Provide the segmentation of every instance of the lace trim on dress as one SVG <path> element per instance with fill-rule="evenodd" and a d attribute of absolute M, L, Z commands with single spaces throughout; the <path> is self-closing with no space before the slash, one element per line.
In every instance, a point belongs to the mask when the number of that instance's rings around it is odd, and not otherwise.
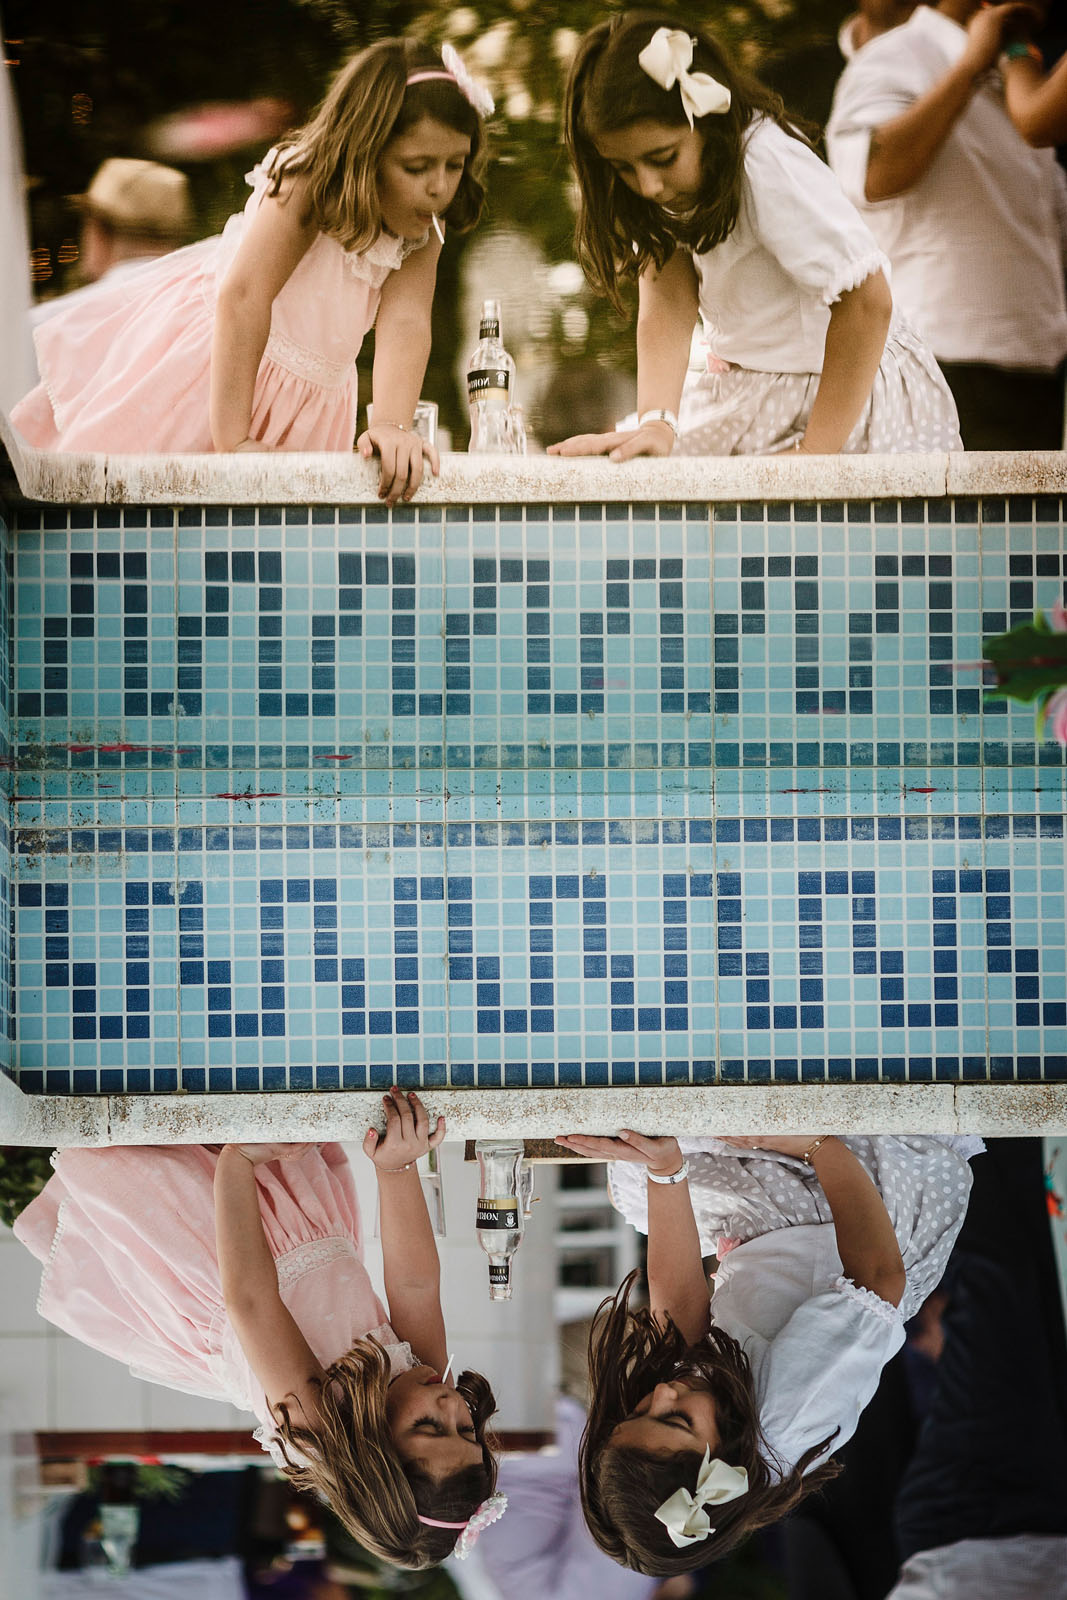
<path fill-rule="evenodd" d="M 900 1310 L 865 1287 L 857 1286 L 851 1279 L 840 1275 L 834 1282 L 832 1287 L 843 1294 L 846 1298 L 858 1303 L 890 1325 L 899 1325 L 903 1321 Z"/>
<path fill-rule="evenodd" d="M 383 233 L 362 251 L 343 251 L 343 257 L 346 270 L 354 276 L 368 282 L 375 288 L 381 287 L 391 272 L 397 270 L 408 256 L 426 245 L 429 238 L 429 231 L 414 241 Z"/>
<path fill-rule="evenodd" d="M 356 373 L 354 361 L 333 361 L 275 329 L 271 331 L 264 352 L 273 362 L 298 378 L 324 388 L 340 388 Z"/>
<path fill-rule="evenodd" d="M 324 1237 L 299 1245 L 275 1259 L 279 1291 L 290 1287 L 311 1270 L 317 1270 L 342 1257 L 351 1257 L 355 1252 L 353 1241 L 346 1237 Z"/>
<path fill-rule="evenodd" d="M 853 290 L 875 273 L 881 271 L 889 278 L 891 274 L 891 265 L 885 253 L 877 249 L 858 259 L 841 263 L 839 269 L 828 281 L 822 291 L 822 300 L 828 307 L 836 304 L 844 294 Z"/>
<path fill-rule="evenodd" d="M 64 1231 L 65 1213 L 69 1204 L 69 1199 L 65 1199 L 60 1204 L 57 1214 L 56 1226 L 48 1257 L 43 1271 L 35 1309 L 38 1315 L 43 1317 L 42 1304 L 52 1266 Z M 53 1166 L 58 1152 L 53 1152 L 50 1159 Z"/>

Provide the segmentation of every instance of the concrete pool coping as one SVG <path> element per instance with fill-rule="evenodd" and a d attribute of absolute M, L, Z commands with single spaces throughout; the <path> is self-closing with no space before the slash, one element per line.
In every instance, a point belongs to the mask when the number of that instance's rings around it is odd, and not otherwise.
<path fill-rule="evenodd" d="M 597 1087 L 526 1089 L 424 1089 L 421 1094 L 431 1116 L 445 1115 L 450 1139 L 490 1138 L 520 1133 L 527 1138 L 549 1138 L 561 1132 L 609 1133 L 629 1125 L 650 1134 L 694 1136 L 816 1129 L 833 1133 L 955 1133 L 997 1137 L 1057 1134 L 1067 1130 L 1067 1084 L 961 1084 L 841 1084 Z M 381 1091 L 367 1091 L 117 1095 L 72 1097 L 25 1094 L 0 1072 L 0 1144 L 46 1146 L 213 1143 L 252 1138 L 270 1141 L 361 1140 L 368 1125 L 381 1119 Z"/>
<path fill-rule="evenodd" d="M 479 458 L 460 453 L 443 456 L 440 477 L 421 487 L 411 507 L 473 504 L 714 503 L 1049 495 L 1067 493 L 1067 452 L 962 452 L 953 454 L 810 457 L 673 457 L 614 464 L 602 458 L 568 460 L 540 455 L 518 458 Z M 151 456 L 49 453 L 26 447 L 1 413 L 0 438 L 15 473 L 0 492 L 29 503 L 111 505 L 378 505 L 376 466 L 353 454 L 301 453 Z"/>

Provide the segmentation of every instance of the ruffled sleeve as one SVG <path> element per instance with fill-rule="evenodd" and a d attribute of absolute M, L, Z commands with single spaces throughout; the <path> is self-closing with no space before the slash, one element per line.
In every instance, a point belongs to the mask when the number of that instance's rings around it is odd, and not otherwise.
<path fill-rule="evenodd" d="M 408 240 L 383 232 L 363 251 L 343 251 L 345 268 L 350 274 L 367 282 L 378 289 L 382 285 L 391 272 L 398 270 L 409 255 L 423 248 L 429 240 L 429 231 L 416 240 Z"/>
<path fill-rule="evenodd" d="M 748 135 L 745 156 L 745 180 L 742 203 L 757 239 L 792 279 L 830 306 L 879 270 L 890 276 L 890 262 L 825 163 L 809 147 L 766 119 L 759 121 Z"/>
<path fill-rule="evenodd" d="M 853 1436 L 862 1412 L 876 1391 L 883 1368 L 905 1343 L 904 1324 L 898 1308 L 840 1276 L 830 1289 L 803 1302 L 771 1341 L 742 1339 L 753 1370 L 762 1429 L 773 1455 L 785 1470 L 791 1469 L 808 1450 L 837 1432 L 831 1447 L 814 1465 L 819 1465 Z M 727 1332 L 733 1331 L 725 1320 L 720 1322 Z"/>

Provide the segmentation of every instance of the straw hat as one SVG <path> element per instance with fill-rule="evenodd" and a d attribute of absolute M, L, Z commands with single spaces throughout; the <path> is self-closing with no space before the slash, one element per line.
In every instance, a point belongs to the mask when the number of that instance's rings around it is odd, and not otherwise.
<path fill-rule="evenodd" d="M 168 240 L 182 239 L 189 233 L 191 221 L 187 180 L 184 174 L 174 168 L 142 159 L 110 158 L 101 165 L 84 194 L 72 198 L 82 211 L 121 233 Z"/>

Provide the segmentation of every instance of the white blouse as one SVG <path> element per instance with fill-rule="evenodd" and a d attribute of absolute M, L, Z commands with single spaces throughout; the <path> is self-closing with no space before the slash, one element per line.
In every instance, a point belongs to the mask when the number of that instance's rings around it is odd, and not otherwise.
<path fill-rule="evenodd" d="M 861 1414 L 878 1387 L 882 1369 L 905 1343 L 904 1323 L 898 1308 L 843 1277 L 833 1223 L 783 1228 L 738 1245 L 725 1256 L 716 1275 L 711 1314 L 713 1322 L 740 1343 L 751 1364 L 762 1431 L 769 1446 L 785 1471 L 791 1469 L 805 1452 L 837 1432 L 829 1449 L 812 1466 L 821 1465 L 854 1434 Z"/>
<path fill-rule="evenodd" d="M 766 118 L 754 118 L 746 137 L 741 203 L 736 224 L 728 238 L 706 254 L 692 256 L 699 283 L 699 305 L 710 353 L 722 361 L 761 372 L 821 374 L 831 305 L 880 269 L 889 277 L 889 260 L 825 163 L 809 147 Z"/>

